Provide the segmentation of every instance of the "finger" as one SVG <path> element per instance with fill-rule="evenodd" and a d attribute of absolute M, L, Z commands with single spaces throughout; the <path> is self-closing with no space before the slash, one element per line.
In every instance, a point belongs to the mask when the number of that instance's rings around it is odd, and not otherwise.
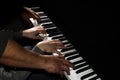
<path fill-rule="evenodd" d="M 62 55 L 61 52 L 60 52 L 56 50 L 54 50 L 53 53 L 57 53 L 58 55 Z"/>
<path fill-rule="evenodd" d="M 38 30 L 41 30 L 41 33 L 46 34 L 47 34 L 46 30 L 41 26 L 38 26 Z"/>
<path fill-rule="evenodd" d="M 39 21 L 41 20 L 38 14 L 35 13 L 37 12 L 33 12 L 33 18 L 37 20 L 37 22 L 41 22 Z"/>
<path fill-rule="evenodd" d="M 65 57 L 62 55 L 60 55 L 57 57 L 63 60 L 65 60 Z"/>
<path fill-rule="evenodd" d="M 72 63 L 67 60 L 65 60 L 64 59 L 63 64 L 69 67 L 73 68 L 74 66 Z"/>
<path fill-rule="evenodd" d="M 38 22 L 42 21 L 41 20 L 39 15 L 35 13 L 35 16 Z"/>
<path fill-rule="evenodd" d="M 44 34 L 46 34 L 47 33 L 45 29 L 43 28 L 37 28 L 36 31 L 37 32 Z"/>
<path fill-rule="evenodd" d="M 54 44 L 56 47 L 56 49 L 62 49 L 66 47 L 62 44 L 58 42 L 59 43 L 54 43 Z"/>
<path fill-rule="evenodd" d="M 40 28 L 44 28 L 44 26 L 40 25 L 37 26 Z"/>
<path fill-rule="evenodd" d="M 58 43 L 63 44 L 61 40 L 57 39 L 53 39 L 54 42 Z"/>
<path fill-rule="evenodd" d="M 38 32 L 34 37 L 34 39 L 44 40 L 42 39 L 44 38 L 40 36 Z"/>
<path fill-rule="evenodd" d="M 39 32 L 46 35 L 47 35 L 47 33 L 45 29 L 44 29 Z"/>
<path fill-rule="evenodd" d="M 57 42 L 62 43 L 62 41 L 58 39 L 53 39 L 54 42 Z"/>
<path fill-rule="evenodd" d="M 62 49 L 66 47 L 60 42 L 52 42 L 52 43 L 56 48 L 57 49 Z"/>
<path fill-rule="evenodd" d="M 70 70 L 68 66 L 62 65 L 61 68 L 61 70 L 65 71 L 69 76 L 70 74 Z"/>

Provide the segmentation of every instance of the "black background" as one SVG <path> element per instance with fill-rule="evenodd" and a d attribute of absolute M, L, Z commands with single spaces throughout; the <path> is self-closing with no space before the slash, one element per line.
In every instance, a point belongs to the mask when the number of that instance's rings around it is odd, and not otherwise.
<path fill-rule="evenodd" d="M 76 48 L 80 53 L 81 56 L 89 63 L 102 79 L 103 80 L 119 80 L 119 71 L 118 73 L 119 65 L 119 42 L 118 37 L 119 37 L 118 33 L 119 33 L 120 12 L 119 3 L 116 1 L 107 1 L 103 0 L 98 1 L 88 0 L 83 0 L 79 1 L 75 0 L 33 0 L 35 1 L 30 1 L 25 3 L 29 6 L 38 6 L 46 12 L 51 19 L 60 29 L 69 40 Z"/>

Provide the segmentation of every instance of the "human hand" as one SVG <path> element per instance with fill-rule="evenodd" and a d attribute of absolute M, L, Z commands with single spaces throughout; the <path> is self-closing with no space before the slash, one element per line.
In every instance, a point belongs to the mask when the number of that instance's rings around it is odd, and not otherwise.
<path fill-rule="evenodd" d="M 25 7 L 24 8 L 24 12 L 23 10 L 22 16 L 23 20 L 25 20 L 28 24 L 33 25 L 29 19 L 32 18 L 36 20 L 37 20 L 38 24 L 40 22 L 40 18 L 38 14 L 33 10 L 31 8 Z"/>
<path fill-rule="evenodd" d="M 57 53 L 58 55 L 62 55 L 61 54 L 58 50 L 58 49 L 62 49 L 65 48 L 61 41 L 57 39 L 48 40 L 50 39 L 46 40 L 40 42 L 35 45 L 42 50 L 44 52 L 53 53 Z"/>
<path fill-rule="evenodd" d="M 69 76 L 70 74 L 70 68 L 73 68 L 73 64 L 67 60 L 64 60 L 66 59 L 62 56 L 52 56 L 44 55 L 46 58 L 46 62 L 44 66 L 45 71 L 52 73 L 56 73 L 61 75 L 62 77 L 64 74 L 65 71 Z"/>
<path fill-rule="evenodd" d="M 34 27 L 33 27 L 29 29 L 23 30 L 23 36 L 31 39 L 42 39 L 44 38 L 36 35 L 39 34 L 39 33 L 42 34 L 47 34 L 45 28 L 44 30 L 43 26 L 36 26 Z"/>

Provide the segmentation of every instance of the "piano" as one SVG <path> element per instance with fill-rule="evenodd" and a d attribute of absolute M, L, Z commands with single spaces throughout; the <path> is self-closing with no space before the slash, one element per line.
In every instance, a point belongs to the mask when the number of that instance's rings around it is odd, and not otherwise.
<path fill-rule="evenodd" d="M 68 48 L 61 50 L 61 54 L 64 55 L 65 59 L 66 59 L 73 63 L 75 67 L 72 69 L 70 69 L 70 75 L 68 75 L 65 73 L 64 73 L 67 80 L 101 80 L 101 79 L 98 75 L 92 68 L 84 59 L 80 54 L 70 42 L 62 32 L 52 21 L 44 11 L 40 11 L 39 7 L 34 7 L 31 9 L 36 10 L 38 11 L 36 13 L 40 15 L 41 21 L 41 22 L 37 24 L 40 25 L 44 26 L 44 27 L 49 35 L 49 37 L 51 37 L 53 39 L 60 39 L 64 45 L 65 46 Z"/>

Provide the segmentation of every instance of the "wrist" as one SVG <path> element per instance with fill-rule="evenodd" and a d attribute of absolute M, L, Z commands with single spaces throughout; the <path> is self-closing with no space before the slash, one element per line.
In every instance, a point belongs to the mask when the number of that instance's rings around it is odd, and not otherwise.
<path fill-rule="evenodd" d="M 41 69 L 46 70 L 47 68 L 46 63 L 47 65 L 48 59 L 44 56 L 46 55 L 40 55 L 39 60 L 37 65 L 39 69 Z"/>

